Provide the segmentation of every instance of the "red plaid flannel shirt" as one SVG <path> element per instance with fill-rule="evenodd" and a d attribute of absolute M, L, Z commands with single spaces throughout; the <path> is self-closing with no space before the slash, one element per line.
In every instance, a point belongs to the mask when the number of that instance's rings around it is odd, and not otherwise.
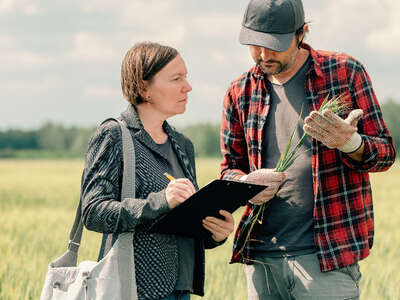
<path fill-rule="evenodd" d="M 304 48 L 310 51 L 312 62 L 310 70 L 306 76 L 306 96 L 311 111 L 318 109 L 327 95 L 331 97 L 343 93 L 349 94 L 353 108 L 361 108 L 365 116 L 358 122 L 358 130 L 365 144 L 363 159 L 361 163 L 355 161 L 345 154 L 335 149 L 330 149 L 314 139 L 312 145 L 312 170 L 314 193 L 314 238 L 321 271 L 334 270 L 354 263 L 368 256 L 373 243 L 374 230 L 372 196 L 369 176 L 369 172 L 379 172 L 387 170 L 394 163 L 395 153 L 392 139 L 382 118 L 382 114 L 368 75 L 362 65 L 353 58 L 347 55 L 315 50 L 303 43 Z M 226 93 L 221 128 L 221 149 L 223 156 L 221 179 L 234 179 L 262 167 L 262 144 L 264 126 L 269 110 L 269 95 L 266 84 L 266 78 L 259 66 L 255 66 L 233 82 Z M 236 232 L 231 262 L 251 263 L 253 256 L 251 247 L 246 247 L 240 255 L 238 251 L 243 245 L 244 240 L 238 240 L 238 235 L 253 208 L 251 204 L 248 203 Z M 255 238 L 258 227 L 256 226 L 250 238 Z"/>

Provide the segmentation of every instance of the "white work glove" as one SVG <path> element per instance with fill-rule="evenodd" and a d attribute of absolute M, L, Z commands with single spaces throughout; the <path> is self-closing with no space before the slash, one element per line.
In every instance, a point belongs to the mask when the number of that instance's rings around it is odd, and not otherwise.
<path fill-rule="evenodd" d="M 250 173 L 247 175 L 241 177 L 239 181 L 244 181 L 260 185 L 264 185 L 269 186 L 248 201 L 252 204 L 260 205 L 270 200 L 274 197 L 277 192 L 279 187 L 282 183 L 286 177 L 285 173 L 281 172 L 277 172 L 273 169 L 260 169 Z"/>
<path fill-rule="evenodd" d="M 357 132 L 357 124 L 363 115 L 363 111 L 360 109 L 352 110 L 345 120 L 339 117 L 329 110 L 326 109 L 321 112 L 315 111 L 311 112 L 310 115 L 305 118 L 303 128 L 305 132 L 331 149 L 336 148 L 345 153 L 351 153 L 357 150 L 362 144 L 362 138 Z"/>

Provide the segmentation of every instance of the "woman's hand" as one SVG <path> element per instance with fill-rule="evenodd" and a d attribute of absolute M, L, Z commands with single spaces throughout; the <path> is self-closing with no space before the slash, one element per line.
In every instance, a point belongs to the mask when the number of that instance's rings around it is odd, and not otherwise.
<path fill-rule="evenodd" d="M 169 207 L 172 209 L 182 203 L 187 199 L 193 194 L 195 193 L 195 188 L 190 180 L 186 178 L 181 178 L 177 179 L 171 180 L 166 189 L 166 199 Z"/>
<path fill-rule="evenodd" d="M 225 239 L 233 232 L 234 228 L 234 220 L 232 214 L 224 210 L 220 210 L 219 212 L 224 218 L 225 219 L 221 219 L 209 216 L 204 219 L 203 220 L 203 227 L 212 233 L 212 238 L 217 242 L 219 242 Z"/>

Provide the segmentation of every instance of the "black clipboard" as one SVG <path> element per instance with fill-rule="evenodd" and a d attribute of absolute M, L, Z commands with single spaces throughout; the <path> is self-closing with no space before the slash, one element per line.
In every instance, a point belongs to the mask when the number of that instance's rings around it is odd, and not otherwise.
<path fill-rule="evenodd" d="M 193 238 L 204 238 L 210 235 L 210 232 L 205 229 L 202 225 L 202 221 L 206 216 L 222 217 L 219 213 L 220 208 L 232 213 L 240 207 L 245 205 L 247 201 L 266 188 L 266 186 L 237 181 L 230 181 L 217 179 L 212 181 L 202 188 L 181 204 L 165 215 L 156 220 L 151 226 L 149 231 L 153 233 L 175 234 Z"/>

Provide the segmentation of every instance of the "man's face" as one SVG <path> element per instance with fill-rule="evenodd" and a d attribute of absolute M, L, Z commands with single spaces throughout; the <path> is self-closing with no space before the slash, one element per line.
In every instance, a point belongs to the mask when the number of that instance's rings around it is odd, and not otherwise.
<path fill-rule="evenodd" d="M 274 51 L 260 46 L 250 45 L 250 52 L 253 59 L 261 68 L 266 75 L 276 75 L 284 72 L 290 70 L 294 63 L 298 49 L 297 47 L 298 39 L 295 35 L 291 44 L 287 50 L 280 52 Z"/>

